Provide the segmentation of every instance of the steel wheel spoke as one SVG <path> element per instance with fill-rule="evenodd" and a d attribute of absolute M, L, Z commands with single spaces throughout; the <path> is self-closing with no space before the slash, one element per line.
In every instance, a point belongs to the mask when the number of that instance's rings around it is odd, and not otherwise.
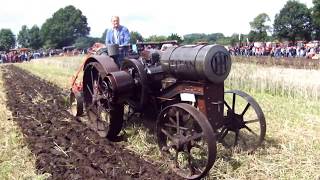
<path fill-rule="evenodd" d="M 175 120 L 174 122 L 174 119 L 172 117 L 168 117 L 169 121 L 173 124 L 176 125 L 177 124 Z"/>
<path fill-rule="evenodd" d="M 100 74 L 98 70 L 97 81 L 96 79 L 97 87 L 97 93 L 100 94 L 101 94 L 102 91 L 103 93 L 102 88 L 100 85 Z"/>
<path fill-rule="evenodd" d="M 225 100 L 224 103 L 227 107 L 228 109 L 229 110 L 233 110 L 231 108 Z"/>
<path fill-rule="evenodd" d="M 177 110 L 175 115 L 176 115 L 177 127 L 176 125 L 177 129 L 177 134 L 180 134 L 180 124 L 179 111 L 178 112 Z"/>
<path fill-rule="evenodd" d="M 237 94 L 233 93 L 232 107 L 233 112 L 235 112 L 235 107 L 236 95 Z"/>
<path fill-rule="evenodd" d="M 97 83 L 96 79 L 94 82 L 93 80 L 93 93 L 95 96 L 96 98 L 97 94 L 97 90 L 98 92 L 97 86 L 96 82 Z"/>
<path fill-rule="evenodd" d="M 162 132 L 170 139 L 174 142 L 175 139 L 170 133 L 163 129 L 161 129 L 161 133 Z"/>
<path fill-rule="evenodd" d="M 222 133 L 223 132 L 228 128 L 225 127 L 224 126 L 218 134 L 218 137 L 221 137 Z"/>
<path fill-rule="evenodd" d="M 229 131 L 226 127 L 225 129 L 221 136 L 220 135 L 220 140 L 224 139 L 228 133 Z"/>
<path fill-rule="evenodd" d="M 247 126 L 246 125 L 243 127 L 253 134 L 258 137 L 259 137 L 254 131 Z"/>
<path fill-rule="evenodd" d="M 93 65 L 91 68 L 90 74 L 91 72 L 91 76 L 92 88 L 93 86 L 94 81 L 93 78 L 93 70 L 92 72 L 93 68 Z"/>
<path fill-rule="evenodd" d="M 92 97 L 93 95 L 93 94 L 88 84 L 87 83 L 87 88 L 89 92 L 91 95 Z"/>
<path fill-rule="evenodd" d="M 252 120 L 244 121 L 245 124 L 255 123 L 256 122 L 260 122 L 260 120 L 259 119 L 256 119 Z"/>
<path fill-rule="evenodd" d="M 249 104 L 248 102 L 246 106 L 241 114 L 242 117 L 247 111 L 250 106 L 250 102 Z"/>
<path fill-rule="evenodd" d="M 192 136 L 187 138 L 189 142 L 190 141 L 195 140 L 202 137 L 203 135 L 203 133 L 195 133 L 197 134 L 193 135 Z"/>
<path fill-rule="evenodd" d="M 177 126 L 172 124 L 167 123 L 163 124 L 168 127 L 177 128 Z M 189 128 L 184 127 L 180 127 L 181 130 L 189 130 Z"/>

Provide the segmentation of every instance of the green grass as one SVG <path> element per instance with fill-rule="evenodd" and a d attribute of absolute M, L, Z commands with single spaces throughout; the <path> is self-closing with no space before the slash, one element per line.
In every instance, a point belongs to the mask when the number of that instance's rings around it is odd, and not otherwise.
<path fill-rule="evenodd" d="M 19 126 L 12 119 L 12 114 L 6 106 L 6 96 L 5 91 L 4 84 L 1 72 L 0 73 L 0 179 L 45 179 L 51 175 L 47 174 L 39 175 L 36 173 L 35 162 L 35 158 L 27 147 L 23 140 L 23 135 L 20 130 Z"/>
<path fill-rule="evenodd" d="M 267 132 L 265 144 L 253 154 L 241 151 L 226 149 L 219 144 L 218 158 L 208 178 L 237 179 L 320 179 L 320 103 L 317 97 L 312 97 L 312 92 L 307 87 L 303 90 L 295 91 L 303 81 L 309 87 L 316 88 L 316 91 L 319 95 L 319 79 L 307 75 L 313 73 L 318 77 L 319 71 L 300 70 L 266 67 L 255 65 L 238 63 L 234 63 L 232 69 L 231 73 L 226 82 L 227 89 L 238 89 L 246 91 L 255 98 L 263 110 L 266 117 L 267 127 Z M 52 82 L 65 89 L 69 89 L 69 81 L 83 57 L 71 58 L 44 59 L 34 62 L 18 64 L 18 66 L 31 72 L 47 80 Z M 138 123 L 130 124 L 125 130 L 129 137 L 128 141 L 124 146 L 147 160 L 157 161 L 161 162 L 161 157 L 158 150 L 155 139 L 149 131 Z M 287 93 L 284 87 L 288 87 L 293 92 Z M 266 77 L 264 80 L 259 79 L 259 75 Z M 307 91 L 304 95 L 298 92 Z M 278 82 L 278 86 L 274 87 L 273 86 Z"/>

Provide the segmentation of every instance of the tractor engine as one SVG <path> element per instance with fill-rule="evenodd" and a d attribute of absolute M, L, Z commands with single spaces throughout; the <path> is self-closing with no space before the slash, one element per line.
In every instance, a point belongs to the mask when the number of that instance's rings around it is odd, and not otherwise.
<path fill-rule="evenodd" d="M 112 89 L 113 95 L 117 99 L 127 100 L 139 109 L 144 105 L 149 92 L 155 93 L 166 87 L 163 83 L 165 78 L 171 78 L 171 82 L 175 82 L 180 80 L 195 81 L 200 81 L 218 84 L 223 82 L 227 77 L 231 69 L 231 59 L 229 53 L 223 46 L 217 45 L 185 45 L 187 46 L 174 47 L 170 47 L 164 51 L 154 50 L 145 51 L 139 59 L 125 59 L 120 67 L 120 71 L 110 72 L 108 76 L 107 76 Z"/>

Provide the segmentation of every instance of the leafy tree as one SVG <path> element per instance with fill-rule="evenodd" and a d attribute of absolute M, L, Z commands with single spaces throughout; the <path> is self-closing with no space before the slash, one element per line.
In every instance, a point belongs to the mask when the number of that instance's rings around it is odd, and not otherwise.
<path fill-rule="evenodd" d="M 260 41 L 259 38 L 260 40 L 258 33 L 255 31 L 251 30 L 248 35 L 248 38 L 250 42 L 253 42 Z"/>
<path fill-rule="evenodd" d="M 223 39 L 226 37 L 221 33 L 213 33 L 209 34 L 197 33 L 191 33 L 193 34 L 188 34 L 184 36 L 184 43 L 187 44 L 193 44 L 199 42 L 208 42 L 210 44 L 216 44 L 219 39 Z"/>
<path fill-rule="evenodd" d="M 45 43 L 45 46 L 48 47 L 59 48 L 73 44 L 77 38 L 88 35 L 90 30 L 90 26 L 89 28 L 88 25 L 86 16 L 82 15 L 82 12 L 78 9 L 71 5 L 62 8 L 55 12 L 51 18 L 47 19 L 45 23 L 42 25 L 41 30 L 42 37 Z"/>
<path fill-rule="evenodd" d="M 231 38 L 229 37 L 225 37 L 217 39 L 216 44 L 225 45 L 231 45 Z"/>
<path fill-rule="evenodd" d="M 27 49 L 30 45 L 30 39 L 29 30 L 26 25 L 23 25 L 21 29 L 18 34 L 17 40 L 19 45 L 22 47 L 27 47 Z"/>
<path fill-rule="evenodd" d="M 85 49 L 91 47 L 94 43 L 98 42 L 103 43 L 101 39 L 102 38 L 86 37 L 80 37 L 76 39 L 74 44 L 73 45 L 77 48 L 81 49 Z"/>
<path fill-rule="evenodd" d="M 281 9 L 279 14 L 276 14 L 274 22 L 274 35 L 280 39 L 286 39 L 294 42 L 299 39 L 304 40 L 311 40 L 312 24 L 311 13 L 310 11 L 305 4 L 303 4 L 294 0 L 289 0 L 282 9 Z"/>
<path fill-rule="evenodd" d="M 167 39 L 167 37 L 162 35 L 162 36 L 153 35 L 151 36 L 150 37 L 146 39 L 146 41 L 151 42 L 157 42 L 166 41 Z"/>
<path fill-rule="evenodd" d="M 144 40 L 144 39 L 140 33 L 135 31 L 131 31 L 130 34 L 131 37 L 130 42 L 132 44 L 134 44 L 138 42 L 143 42 Z"/>
<path fill-rule="evenodd" d="M 234 46 L 239 45 L 239 41 L 231 37 L 230 37 L 229 41 L 231 46 Z"/>
<path fill-rule="evenodd" d="M 250 42 L 260 42 L 260 41 L 264 42 L 268 41 L 269 37 L 268 39 L 268 35 L 267 32 L 260 32 L 260 33 L 256 31 L 253 31 L 251 30 L 248 35 L 248 38 Z"/>
<path fill-rule="evenodd" d="M 194 33 L 190 34 L 184 35 L 184 43 L 187 44 L 193 44 L 200 41 L 207 41 L 207 35 L 203 33 Z"/>
<path fill-rule="evenodd" d="M 212 44 L 216 43 L 218 39 L 224 38 L 224 35 L 221 33 L 211 33 L 213 34 L 209 34 L 208 33 L 207 38 L 208 43 Z"/>
<path fill-rule="evenodd" d="M 174 33 L 167 37 L 167 40 L 177 40 L 178 44 L 180 44 L 184 41 L 182 39 L 178 34 Z"/>
<path fill-rule="evenodd" d="M 270 20 L 269 16 L 265 13 L 261 13 L 256 17 L 254 19 L 250 24 L 252 30 L 249 33 L 249 37 L 250 41 L 266 41 L 268 36 L 267 33 L 272 28 L 265 23 L 270 22 Z"/>
<path fill-rule="evenodd" d="M 14 48 L 15 46 L 15 37 L 11 30 L 9 29 L 1 29 L 0 32 L 0 50 L 8 51 L 10 48 Z"/>
<path fill-rule="evenodd" d="M 35 49 L 40 49 L 38 48 L 42 47 L 42 40 L 40 34 L 40 30 L 38 26 L 36 25 L 34 25 L 29 31 L 30 42 L 29 46 L 30 44 L 30 48 Z"/>
<path fill-rule="evenodd" d="M 312 17 L 314 28 L 315 37 L 314 38 L 318 40 L 320 39 L 320 0 L 314 0 L 312 1 L 314 6 L 313 5 L 312 12 Z"/>
<path fill-rule="evenodd" d="M 104 29 L 106 30 L 104 31 L 101 38 L 102 42 L 105 42 L 106 40 L 106 36 L 108 29 Z"/>

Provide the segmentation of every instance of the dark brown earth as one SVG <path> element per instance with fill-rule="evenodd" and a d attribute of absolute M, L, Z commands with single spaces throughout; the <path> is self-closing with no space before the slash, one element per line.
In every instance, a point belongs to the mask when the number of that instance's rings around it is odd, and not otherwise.
<path fill-rule="evenodd" d="M 0 67 L 3 74 L 7 97 L 7 107 L 13 112 L 13 119 L 20 127 L 23 133 L 26 144 L 36 158 L 36 167 L 39 173 L 50 173 L 52 176 L 48 179 L 180 179 L 174 173 L 161 171 L 160 165 L 143 160 L 130 151 L 125 149 L 121 143 L 113 143 L 104 138 L 99 137 L 96 133 L 92 131 L 69 114 L 65 106 L 65 101 L 62 94 L 62 89 L 16 67 L 12 65 Z"/>

